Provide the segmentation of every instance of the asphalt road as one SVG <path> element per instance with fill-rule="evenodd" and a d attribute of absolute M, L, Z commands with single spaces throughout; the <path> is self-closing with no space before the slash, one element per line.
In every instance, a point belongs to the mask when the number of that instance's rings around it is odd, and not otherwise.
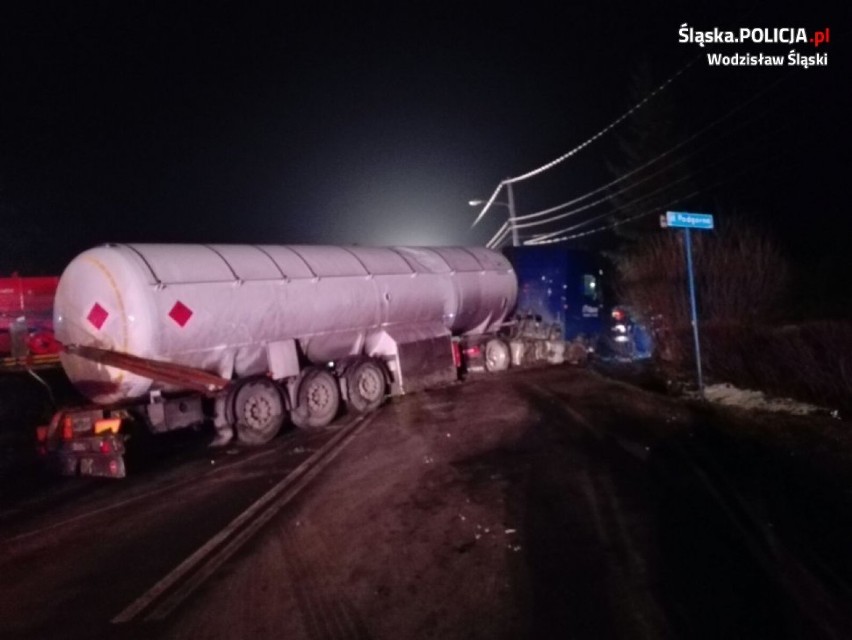
<path fill-rule="evenodd" d="M 289 433 L 265 449 L 208 451 L 185 440 L 166 452 L 163 461 L 119 482 L 72 480 L 43 486 L 0 506 L 0 635 L 5 638 L 472 638 L 837 638 L 852 637 L 848 608 L 852 570 L 850 476 L 839 462 L 828 476 L 820 454 L 801 450 L 783 434 L 813 427 L 810 421 L 755 418 L 650 393 L 586 370 L 563 367 L 509 372 L 394 400 L 368 419 L 341 418 L 333 427 L 313 434 Z M 308 476 L 307 460 L 325 452 L 330 456 Z"/>

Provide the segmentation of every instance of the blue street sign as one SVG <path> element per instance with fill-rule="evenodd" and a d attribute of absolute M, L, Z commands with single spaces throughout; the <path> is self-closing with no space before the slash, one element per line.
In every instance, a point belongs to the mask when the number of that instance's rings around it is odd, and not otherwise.
<path fill-rule="evenodd" d="M 714 228 L 713 214 L 708 214 L 670 211 L 666 213 L 666 223 L 668 227 L 709 230 Z"/>
<path fill-rule="evenodd" d="M 668 211 L 664 220 L 661 215 L 661 224 L 665 227 L 683 228 L 689 290 L 691 318 L 693 331 L 697 380 L 699 392 L 703 397 L 704 390 L 701 360 L 697 310 L 692 252 L 691 229 L 704 230 L 714 229 L 713 214 Z"/>

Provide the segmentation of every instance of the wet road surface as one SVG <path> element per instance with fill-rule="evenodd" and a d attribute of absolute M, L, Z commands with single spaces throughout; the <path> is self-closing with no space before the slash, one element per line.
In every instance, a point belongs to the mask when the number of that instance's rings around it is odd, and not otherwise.
<path fill-rule="evenodd" d="M 315 435 L 292 434 L 276 440 L 270 449 L 211 452 L 193 447 L 122 483 L 75 481 L 47 486 L 22 501 L 0 507 L 0 635 L 5 638 L 147 637 L 462 638 L 837 638 L 852 637 L 849 614 L 852 561 L 851 475 L 840 460 L 829 472 L 820 455 L 803 452 L 775 432 L 811 428 L 806 419 L 753 426 L 751 417 L 646 392 L 586 370 L 563 367 L 510 372 L 397 399 L 379 410 L 324 469 L 264 523 L 163 618 L 115 619 L 345 427 L 351 418 Z"/>

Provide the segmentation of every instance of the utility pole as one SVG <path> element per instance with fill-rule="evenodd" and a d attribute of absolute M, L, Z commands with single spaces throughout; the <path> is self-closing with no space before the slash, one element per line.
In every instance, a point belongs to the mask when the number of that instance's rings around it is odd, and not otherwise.
<path fill-rule="evenodd" d="M 519 241 L 518 230 L 515 223 L 516 214 L 512 183 L 508 181 L 506 183 L 507 188 L 508 210 L 509 217 L 508 222 L 510 226 L 512 234 L 512 245 L 516 247 L 520 245 Z"/>
<path fill-rule="evenodd" d="M 474 222 L 474 227 L 490 206 L 494 205 L 499 206 L 506 207 L 508 211 L 508 224 L 511 231 L 513 246 L 520 246 L 518 230 L 516 226 L 516 211 L 512 183 L 507 180 L 500 184 L 506 187 L 507 193 L 507 201 L 505 202 L 495 200 L 496 193 L 493 195 L 491 200 L 487 201 L 480 199 L 474 199 L 467 202 L 471 206 L 478 206 L 486 204 L 486 208 L 482 210 L 477 218 Z M 505 226 L 501 226 L 498 235 L 501 239 L 501 243 L 505 230 Z"/>

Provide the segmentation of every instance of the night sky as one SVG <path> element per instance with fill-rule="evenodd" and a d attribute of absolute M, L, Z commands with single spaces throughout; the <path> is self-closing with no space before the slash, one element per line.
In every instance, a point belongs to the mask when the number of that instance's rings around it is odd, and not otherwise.
<path fill-rule="evenodd" d="M 768 13 L 751 6 L 723 10 L 718 3 L 649 11 L 636 4 L 560 3 L 561 9 L 525 3 L 272 4 L 228 3 L 116 3 L 25 3 L 13 13 L 4 8 L 0 30 L 0 272 L 56 273 L 80 250 L 106 241 L 411 244 L 483 244 L 506 216 L 498 207 L 473 231 L 468 230 L 476 212 L 467 200 L 488 197 L 502 178 L 523 173 L 564 153 L 618 117 L 636 100 L 631 84 L 642 66 L 657 85 L 692 59 L 694 65 L 644 108 L 645 120 L 624 123 L 543 177 L 516 186 L 518 213 L 528 213 L 584 194 L 613 178 L 613 167 L 624 166 L 623 134 L 658 116 L 667 120 L 662 137 L 633 152 L 653 154 L 698 130 L 742 102 L 755 100 L 696 142 L 706 146 L 686 163 L 702 193 L 679 208 L 747 216 L 772 229 L 798 263 L 831 255 L 844 265 L 852 225 L 844 191 L 850 180 L 848 15 L 813 6 Z M 828 67 L 709 69 L 704 55 L 710 51 L 783 54 L 795 48 L 811 55 L 811 46 L 785 44 L 708 47 L 678 43 L 678 29 L 684 21 L 698 29 L 753 27 L 832 28 Z"/>

